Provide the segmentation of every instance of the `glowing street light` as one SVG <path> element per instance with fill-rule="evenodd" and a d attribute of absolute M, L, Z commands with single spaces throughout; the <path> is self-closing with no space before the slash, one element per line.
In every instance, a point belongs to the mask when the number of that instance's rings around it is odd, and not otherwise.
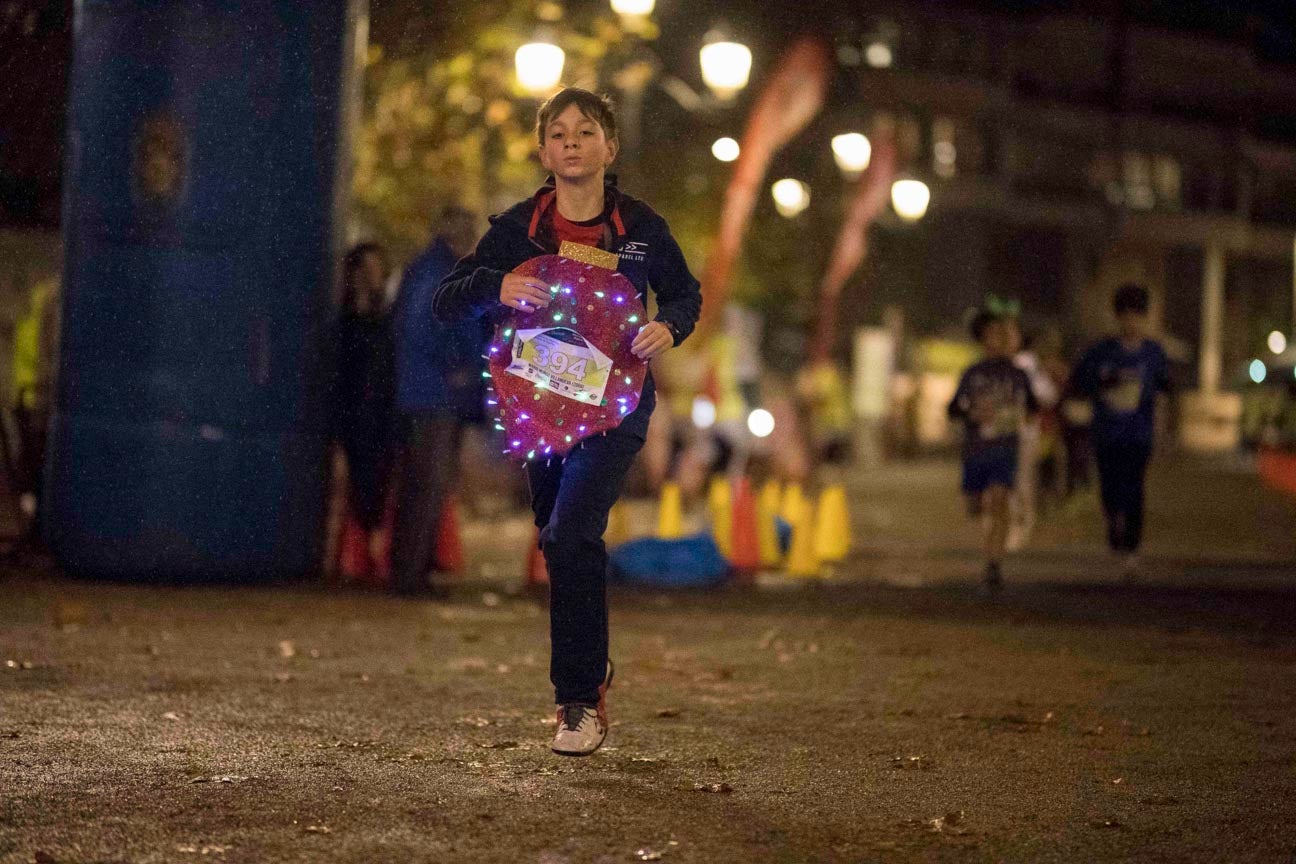
<path fill-rule="evenodd" d="M 611 7 L 618 15 L 627 16 L 646 16 L 651 14 L 655 6 L 655 0 L 611 0 Z"/>
<path fill-rule="evenodd" d="M 706 85 L 721 99 L 731 99 L 747 85 L 752 64 L 752 54 L 748 47 L 740 43 L 712 37 L 700 50 L 700 61 L 703 79 Z"/>
<path fill-rule="evenodd" d="M 794 218 L 806 209 L 810 202 L 810 189 L 804 182 L 790 178 L 785 178 L 775 182 L 771 188 L 771 193 L 775 203 L 777 211 L 786 218 Z"/>
<path fill-rule="evenodd" d="M 772 414 L 767 410 L 759 408 L 749 412 L 747 422 L 748 428 L 752 435 L 758 438 L 767 438 L 775 429 L 775 420 Z"/>
<path fill-rule="evenodd" d="M 1288 340 L 1282 332 L 1275 330 L 1269 334 L 1267 341 L 1268 346 L 1271 352 L 1275 354 L 1280 354 L 1287 349 Z"/>
<path fill-rule="evenodd" d="M 740 156 L 740 145 L 736 140 L 730 137 L 723 137 L 716 140 L 713 144 L 711 150 L 716 159 L 726 163 L 735 161 Z"/>
<path fill-rule="evenodd" d="M 565 52 L 557 45 L 542 41 L 536 41 L 520 46 L 515 53 L 515 70 L 517 78 L 522 87 L 533 95 L 543 95 L 554 89 L 561 80 L 565 59 Z"/>
<path fill-rule="evenodd" d="M 903 179 L 895 182 L 892 187 L 891 194 L 893 207 L 900 217 L 908 221 L 917 221 L 925 215 L 929 204 L 931 195 L 929 187 L 921 181 L 912 179 Z"/>
<path fill-rule="evenodd" d="M 713 426 L 717 418 L 717 410 L 715 404 L 709 399 L 703 396 L 698 396 L 693 401 L 691 414 L 694 425 L 699 429 L 704 430 Z"/>
<path fill-rule="evenodd" d="M 1265 381 L 1267 374 L 1267 369 L 1264 363 L 1259 359 L 1254 359 L 1249 366 L 1249 374 L 1252 381 L 1257 384 L 1261 384 Z"/>
<path fill-rule="evenodd" d="M 865 59 L 870 67 L 879 69 L 891 67 L 894 59 L 892 49 L 886 42 L 876 41 L 869 44 L 864 51 Z"/>
<path fill-rule="evenodd" d="M 868 167 L 871 157 L 871 145 L 867 137 L 860 133 L 852 132 L 834 136 L 831 142 L 834 159 L 839 169 L 845 174 L 852 176 L 861 173 Z"/>

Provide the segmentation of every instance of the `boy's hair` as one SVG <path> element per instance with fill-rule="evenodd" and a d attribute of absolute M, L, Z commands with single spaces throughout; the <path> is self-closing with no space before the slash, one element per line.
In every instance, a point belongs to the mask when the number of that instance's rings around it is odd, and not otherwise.
<path fill-rule="evenodd" d="M 986 298 L 984 305 L 975 311 L 969 321 L 969 329 L 974 339 L 980 342 L 989 326 L 998 322 L 1017 319 L 1020 314 L 1020 302 L 1014 299 L 1006 299 L 991 295 Z"/>
<path fill-rule="evenodd" d="M 545 129 L 551 122 L 571 105 L 576 105 L 583 115 L 599 124 L 608 140 L 617 139 L 617 126 L 613 106 L 608 98 L 581 88 L 567 87 L 545 101 L 540 107 L 537 113 L 536 134 L 538 142 L 543 145 L 545 138 Z"/>
<path fill-rule="evenodd" d="M 972 336 L 978 342 L 982 341 L 986 330 L 992 325 L 1004 319 L 1002 315 L 987 309 L 983 308 L 976 311 L 969 322 L 969 329 Z"/>
<path fill-rule="evenodd" d="M 1113 297 L 1112 303 L 1115 314 L 1119 316 L 1127 312 L 1133 312 L 1139 314 L 1147 314 L 1149 307 L 1149 292 L 1145 287 L 1136 283 L 1126 283 L 1118 288 Z"/>

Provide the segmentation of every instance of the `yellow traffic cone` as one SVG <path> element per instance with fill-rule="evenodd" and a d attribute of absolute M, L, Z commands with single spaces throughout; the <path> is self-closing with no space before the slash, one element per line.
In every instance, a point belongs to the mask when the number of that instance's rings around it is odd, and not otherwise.
<path fill-rule="evenodd" d="M 658 513 L 657 528 L 657 536 L 662 539 L 673 539 L 681 537 L 683 533 L 681 497 L 681 490 L 677 483 L 669 481 L 662 484 Z"/>
<path fill-rule="evenodd" d="M 732 499 L 729 481 L 726 477 L 716 476 L 711 481 L 708 492 L 707 509 L 714 539 L 722 555 L 727 558 L 732 554 Z"/>
<path fill-rule="evenodd" d="M 820 574 L 820 561 L 817 554 L 814 527 L 816 514 L 814 508 L 803 502 L 799 514 L 799 518 L 793 525 L 792 542 L 788 557 L 787 570 L 790 576 L 806 578 L 817 578 Z"/>
<path fill-rule="evenodd" d="M 780 499 L 782 492 L 780 485 L 773 479 L 763 485 L 757 502 L 757 525 L 761 566 L 766 568 L 775 567 L 782 559 L 775 520 L 778 516 Z"/>
<path fill-rule="evenodd" d="M 604 535 L 605 544 L 609 548 L 615 547 L 630 540 L 630 523 L 627 505 L 624 501 L 618 501 L 609 511 L 608 525 Z"/>
<path fill-rule="evenodd" d="M 815 548 L 817 556 L 824 562 L 839 562 L 845 560 L 851 546 L 850 525 L 844 486 L 835 484 L 825 489 L 820 496 L 815 527 Z"/>

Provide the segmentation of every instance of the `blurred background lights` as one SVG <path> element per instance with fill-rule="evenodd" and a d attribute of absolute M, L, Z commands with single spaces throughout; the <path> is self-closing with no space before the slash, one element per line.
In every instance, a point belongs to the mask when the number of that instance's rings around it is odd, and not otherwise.
<path fill-rule="evenodd" d="M 716 407 L 713 402 L 705 397 L 699 396 L 694 399 L 692 407 L 692 421 L 698 429 L 710 429 L 714 424 L 717 416 Z"/>
<path fill-rule="evenodd" d="M 544 94 L 556 87 L 561 80 L 565 59 L 565 52 L 557 45 L 541 41 L 536 41 L 520 46 L 515 53 L 515 70 L 518 81 L 524 89 L 533 94 Z"/>
<path fill-rule="evenodd" d="M 860 133 L 852 132 L 834 136 L 831 143 L 834 158 L 839 169 L 846 174 L 858 174 L 867 168 L 871 158 L 871 145 L 867 137 Z"/>
<path fill-rule="evenodd" d="M 750 49 L 740 43 L 729 41 L 710 41 L 700 50 L 700 61 L 704 83 L 721 99 L 730 99 L 747 85 L 752 63 L 752 55 Z"/>
<path fill-rule="evenodd" d="M 774 431 L 775 423 L 773 415 L 765 409 L 754 409 L 748 416 L 747 424 L 750 432 L 757 438 L 766 438 Z"/>
<path fill-rule="evenodd" d="M 726 163 L 735 161 L 740 156 L 740 145 L 736 140 L 730 137 L 721 137 L 714 142 L 712 146 L 712 152 L 715 158 L 720 161 Z"/>
<path fill-rule="evenodd" d="M 894 209 L 901 218 L 910 221 L 916 221 L 924 216 L 930 202 L 930 188 L 922 181 L 911 179 L 897 180 L 893 185 L 891 196 Z"/>
<path fill-rule="evenodd" d="M 1254 359 L 1251 363 L 1249 369 L 1250 378 L 1255 384 L 1260 384 L 1265 381 L 1267 374 L 1267 370 L 1265 364 L 1259 359 Z"/>
<path fill-rule="evenodd" d="M 808 207 L 810 200 L 810 191 L 808 186 L 800 180 L 785 178 L 777 181 L 771 186 L 771 193 L 779 213 L 783 216 L 789 218 L 794 218 Z"/>
<path fill-rule="evenodd" d="M 655 0 L 611 0 L 611 6 L 614 12 L 620 15 L 631 16 L 646 16 L 652 13 L 655 7 Z"/>
<path fill-rule="evenodd" d="M 893 53 L 891 47 L 885 43 L 878 41 L 869 44 L 865 50 L 865 59 L 869 66 L 876 68 L 890 68 L 893 62 Z"/>
<path fill-rule="evenodd" d="M 1275 354 L 1280 354 L 1286 350 L 1288 342 L 1286 337 L 1282 332 L 1275 330 L 1268 335 L 1267 343 L 1270 351 Z"/>

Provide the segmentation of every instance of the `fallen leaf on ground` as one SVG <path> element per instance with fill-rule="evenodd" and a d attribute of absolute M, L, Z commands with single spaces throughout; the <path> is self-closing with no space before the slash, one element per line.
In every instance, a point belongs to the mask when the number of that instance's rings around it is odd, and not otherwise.
<path fill-rule="evenodd" d="M 309 825 L 304 829 L 307 833 L 326 834 L 330 834 L 332 829 L 324 825 Z"/>
<path fill-rule="evenodd" d="M 295 643 L 291 640 L 281 640 L 278 644 L 278 651 L 282 659 L 289 659 L 295 657 L 296 653 Z"/>
<path fill-rule="evenodd" d="M 680 709 L 674 708 L 664 708 L 656 710 L 656 717 L 661 718 L 674 718 L 679 717 L 681 713 Z"/>
<path fill-rule="evenodd" d="M 891 758 L 892 767 L 904 770 L 932 770 L 935 766 L 934 762 L 929 758 L 921 755 L 914 755 L 905 757 L 899 756 Z"/>
<path fill-rule="evenodd" d="M 179 714 L 173 711 L 168 711 L 162 715 L 162 718 L 171 721 L 178 721 L 182 718 Z"/>
<path fill-rule="evenodd" d="M 966 812 L 960 810 L 948 812 L 942 816 L 927 820 L 927 824 L 930 830 L 935 833 L 945 833 L 957 835 L 962 835 L 967 833 L 966 829 L 961 827 Z"/>
<path fill-rule="evenodd" d="M 715 794 L 731 794 L 734 790 L 730 784 L 726 783 L 715 783 L 709 784 L 699 783 L 695 783 L 693 787 L 693 791 L 703 792 Z"/>

